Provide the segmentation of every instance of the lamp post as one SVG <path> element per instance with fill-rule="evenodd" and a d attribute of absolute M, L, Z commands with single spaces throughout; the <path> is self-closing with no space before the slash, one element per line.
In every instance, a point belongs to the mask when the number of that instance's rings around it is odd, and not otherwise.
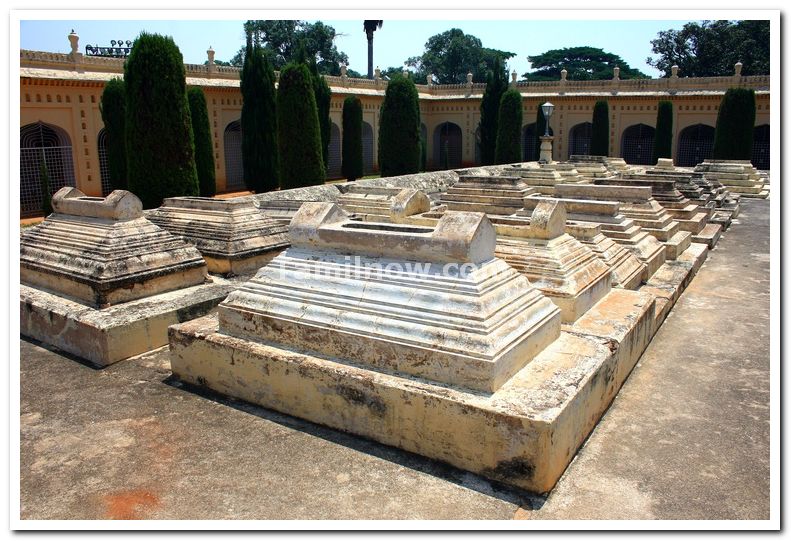
<path fill-rule="evenodd" d="M 540 156 L 539 163 L 544 164 L 552 163 L 552 142 L 553 138 L 549 132 L 549 122 L 555 106 L 549 102 L 545 102 L 541 107 L 545 120 L 545 134 L 540 137 L 541 144 L 540 147 Z"/>

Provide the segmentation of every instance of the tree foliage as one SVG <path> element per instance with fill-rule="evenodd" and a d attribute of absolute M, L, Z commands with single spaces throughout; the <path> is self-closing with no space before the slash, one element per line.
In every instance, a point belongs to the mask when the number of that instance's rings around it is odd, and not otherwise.
<path fill-rule="evenodd" d="M 567 69 L 567 80 L 592 80 L 611 79 L 613 75 L 613 68 L 617 66 L 620 68 L 620 79 L 647 78 L 649 77 L 637 69 L 631 67 L 621 57 L 598 48 L 584 46 L 549 50 L 541 54 L 527 57 L 534 71 L 523 74 L 524 79 L 531 81 L 557 80 L 561 78 L 561 69 Z"/>
<path fill-rule="evenodd" d="M 604 100 L 600 100 L 595 103 L 593 112 L 591 138 L 590 154 L 596 156 L 609 156 L 609 111 L 608 102 Z"/>
<path fill-rule="evenodd" d="M 321 147 L 320 125 L 314 92 L 312 77 L 308 68 L 303 64 L 287 64 L 280 74 L 277 104 L 278 146 L 280 155 L 281 175 L 281 187 L 285 189 L 320 184 L 325 180 L 325 170 Z"/>
<path fill-rule="evenodd" d="M 298 20 L 249 20 L 244 23 L 245 35 L 252 40 L 253 44 L 257 44 L 270 54 L 271 61 L 275 70 L 280 70 L 289 63 L 295 60 L 294 56 L 300 43 L 304 44 L 308 59 L 312 58 L 316 60 L 319 73 L 330 75 L 340 75 L 340 64 L 348 64 L 348 55 L 338 50 L 334 42 L 337 36 L 334 28 L 319 21 L 314 23 Z M 245 50 L 244 46 L 231 60 L 231 64 L 238 66 L 243 66 Z"/>
<path fill-rule="evenodd" d="M 672 158 L 673 126 L 673 106 L 671 101 L 660 101 L 657 110 L 657 117 L 655 133 L 653 162 L 656 163 L 659 158 Z"/>
<path fill-rule="evenodd" d="M 125 131 L 126 97 L 125 84 L 121 78 L 113 78 L 105 85 L 100 102 L 100 109 L 106 135 L 106 150 L 110 184 L 113 189 L 127 189 L 126 170 L 126 146 Z"/>
<path fill-rule="evenodd" d="M 480 106 L 481 117 L 480 122 L 480 153 L 482 165 L 491 165 L 495 163 L 495 152 L 498 130 L 498 118 L 501 100 L 508 87 L 508 77 L 506 69 L 502 64 L 500 58 L 495 58 L 493 68 L 487 72 L 486 87 Z"/>
<path fill-rule="evenodd" d="M 342 118 L 343 137 L 342 138 L 342 174 L 347 180 L 352 181 L 363 176 L 362 123 L 362 106 L 360 100 L 355 96 L 349 96 L 344 100 Z"/>
<path fill-rule="evenodd" d="M 259 46 L 249 43 L 244 65 L 241 75 L 241 91 L 243 99 L 241 118 L 243 175 L 247 188 L 258 193 L 278 189 L 280 176 L 280 163 L 278 151 L 278 132 L 276 112 L 276 102 L 273 70 L 267 56 Z"/>
<path fill-rule="evenodd" d="M 331 90 L 323 75 L 319 73 L 315 60 L 309 63 L 313 83 L 314 95 L 316 102 L 320 125 L 321 147 L 325 170 L 328 165 L 328 149 L 331 132 L 330 107 L 331 107 Z"/>
<path fill-rule="evenodd" d="M 674 64 L 679 66 L 679 75 L 690 77 L 717 76 L 733 75 L 736 62 L 743 62 L 742 75 L 770 75 L 770 20 L 744 20 L 738 21 L 718 20 L 686 23 L 680 31 L 672 29 L 659 32 L 656 38 L 651 41 L 652 51 L 658 57 L 646 59 L 648 64 L 663 72 L 666 77 L 671 76 L 671 68 Z"/>
<path fill-rule="evenodd" d="M 367 75 L 369 79 L 373 79 L 373 40 L 375 31 L 382 28 L 383 24 L 383 20 L 364 20 L 364 29 L 368 43 L 368 52 Z"/>
<path fill-rule="evenodd" d="M 521 162 L 521 150 L 522 104 L 521 93 L 513 88 L 502 94 L 499 110 L 497 129 L 495 159 L 494 163 L 501 164 Z"/>
<path fill-rule="evenodd" d="M 420 115 L 417 89 L 411 79 L 402 77 L 396 77 L 388 84 L 380 112 L 379 139 L 379 158 L 381 177 L 393 176 L 420 172 Z"/>
<path fill-rule="evenodd" d="M 717 159 L 751 160 L 756 112 L 755 93 L 753 89 L 741 88 L 730 88 L 726 92 L 720 104 L 715 131 L 715 139 L 712 157 Z"/>
<path fill-rule="evenodd" d="M 201 87 L 190 87 L 187 92 L 188 101 L 191 117 L 195 148 L 195 160 L 199 186 L 199 195 L 206 197 L 213 197 L 216 193 L 215 166 L 210 124 L 205 96 Z"/>
<path fill-rule="evenodd" d="M 194 142 L 189 108 L 187 103 L 185 70 L 182 55 L 172 38 L 143 32 L 136 40 L 125 63 L 124 78 L 126 89 L 126 122 L 127 178 L 129 190 L 140 198 L 145 208 L 159 207 L 165 197 L 198 195 L 199 191 L 194 152 Z"/>
<path fill-rule="evenodd" d="M 425 45 L 425 50 L 422 55 L 407 59 L 406 64 L 415 70 L 415 79 L 421 82 L 425 81 L 428 74 L 432 74 L 438 84 L 461 84 L 467 82 L 467 73 L 473 73 L 473 81 L 482 82 L 486 80 L 487 71 L 493 69 L 495 59 L 499 58 L 503 65 L 508 58 L 514 57 L 514 53 L 483 47 L 480 39 L 472 35 L 466 34 L 460 29 L 454 28 L 445 32 L 430 37 Z"/>

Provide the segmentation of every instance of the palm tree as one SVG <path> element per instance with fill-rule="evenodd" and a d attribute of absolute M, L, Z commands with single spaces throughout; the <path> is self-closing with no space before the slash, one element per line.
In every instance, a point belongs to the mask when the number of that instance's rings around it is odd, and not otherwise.
<path fill-rule="evenodd" d="M 368 78 L 373 79 L 373 39 L 374 33 L 377 29 L 381 29 L 383 24 L 383 20 L 364 20 L 364 30 L 365 30 L 368 42 Z"/>

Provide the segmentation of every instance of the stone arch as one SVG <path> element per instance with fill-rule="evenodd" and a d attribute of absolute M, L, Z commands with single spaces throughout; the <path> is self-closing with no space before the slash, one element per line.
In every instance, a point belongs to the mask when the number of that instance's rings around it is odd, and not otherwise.
<path fill-rule="evenodd" d="M 226 191 L 230 191 L 245 190 L 242 145 L 242 134 L 240 121 L 236 120 L 231 122 L 225 127 L 223 140 L 224 144 L 224 155 L 226 179 Z"/>
<path fill-rule="evenodd" d="M 644 165 L 650 165 L 653 159 L 653 152 L 655 128 L 642 123 L 630 126 L 624 130 L 621 140 L 621 156 L 627 164 Z"/>
<path fill-rule="evenodd" d="M 462 130 L 457 124 L 448 121 L 442 123 L 435 128 L 433 138 L 434 145 L 433 154 L 433 165 L 435 169 L 453 169 L 461 167 L 462 163 Z"/>
<path fill-rule="evenodd" d="M 371 175 L 374 171 L 374 144 L 373 129 L 370 123 L 363 121 L 362 126 L 362 139 L 363 161 L 363 175 Z"/>
<path fill-rule="evenodd" d="M 102 128 L 97 135 L 97 152 L 99 163 L 102 192 L 102 196 L 106 196 L 113 190 L 110 178 L 109 167 L 107 153 L 107 133 L 105 128 Z"/>
<path fill-rule="evenodd" d="M 754 127 L 754 136 L 751 160 L 752 164 L 758 169 L 765 170 L 770 170 L 770 129 L 768 123 Z"/>
<path fill-rule="evenodd" d="M 327 178 L 340 178 L 342 175 L 342 166 L 341 132 L 339 126 L 333 122 L 331 122 L 330 137 L 327 152 L 328 152 L 327 173 Z"/>
<path fill-rule="evenodd" d="M 572 127 L 569 131 L 568 155 L 589 155 L 592 136 L 592 122 L 582 122 Z"/>
<path fill-rule="evenodd" d="M 679 133 L 678 141 L 677 156 L 675 161 L 677 166 L 684 167 L 690 167 L 698 164 L 711 157 L 714 143 L 715 128 L 711 126 L 699 123 L 685 128 Z"/>
<path fill-rule="evenodd" d="M 532 161 L 538 161 L 539 157 L 540 145 L 536 131 L 536 122 L 523 126 L 521 136 L 523 160 L 527 162 Z M 549 131 L 550 135 L 555 135 L 553 130 L 550 126 Z"/>
<path fill-rule="evenodd" d="M 49 181 L 50 194 L 53 194 L 64 186 L 76 186 L 72 144 L 68 133 L 60 127 L 40 122 L 25 125 L 20 130 L 20 201 L 22 217 L 36 215 L 41 212 L 42 202 L 42 197 L 40 173 L 42 163 L 46 165 Z"/>

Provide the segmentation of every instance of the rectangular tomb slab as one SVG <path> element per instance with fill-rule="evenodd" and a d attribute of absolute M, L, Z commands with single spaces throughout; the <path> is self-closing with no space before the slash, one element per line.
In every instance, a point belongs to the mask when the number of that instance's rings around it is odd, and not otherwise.
<path fill-rule="evenodd" d="M 410 188 L 394 188 L 370 186 L 350 186 L 344 194 L 339 197 L 338 203 L 346 212 L 363 221 L 401 223 L 406 222 L 408 217 L 417 214 L 428 212 L 432 206 L 429 198 L 424 192 Z"/>
<path fill-rule="evenodd" d="M 509 175 L 499 176 L 461 175 L 458 182 L 440 197 L 440 202 L 447 206 L 448 210 L 480 212 L 493 215 L 508 215 L 512 214 L 522 207 L 524 197 L 537 191 L 534 187 L 530 187 L 519 176 Z"/>
<path fill-rule="evenodd" d="M 219 199 L 203 197 L 177 197 L 165 199 L 162 206 L 146 213 L 149 220 L 166 230 L 185 239 L 196 246 L 204 258 L 210 272 L 226 275 L 235 275 L 255 272 L 289 244 L 286 226 L 263 214 L 249 198 Z"/>
<path fill-rule="evenodd" d="M 494 256 L 495 230 L 484 214 L 446 211 L 433 227 L 352 221 L 347 213 L 332 203 L 305 203 L 289 225 L 292 245 L 226 298 L 219 308 L 220 333 L 246 340 L 283 344 L 289 347 L 359 362 L 381 372 L 422 377 L 430 380 L 485 391 L 495 390 L 559 335 L 560 311 L 519 273 Z"/>
<path fill-rule="evenodd" d="M 235 338 L 219 332 L 216 318 L 211 316 L 171 327 L 171 369 L 179 379 L 268 408 L 414 452 L 508 484 L 541 493 L 551 490 L 617 393 L 644 345 L 653 321 L 654 296 L 618 289 L 607 298 L 606 320 L 597 326 L 574 325 L 493 393 L 485 393 L 377 371 L 360 362 L 308 354 L 283 347 Z M 614 331 L 612 337 L 599 337 L 608 324 Z"/>

